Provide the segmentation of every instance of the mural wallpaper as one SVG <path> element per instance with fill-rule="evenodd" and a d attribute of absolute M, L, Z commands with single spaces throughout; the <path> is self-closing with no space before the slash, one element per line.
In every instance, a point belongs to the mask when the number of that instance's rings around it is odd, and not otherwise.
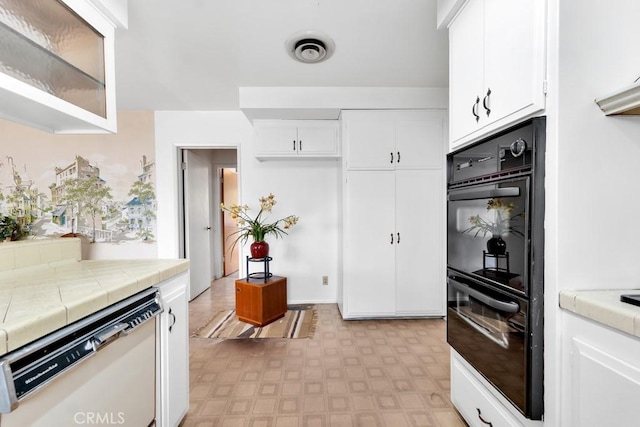
<path fill-rule="evenodd" d="M 99 135 L 56 135 L 0 119 L 0 240 L 11 240 L 80 235 L 91 243 L 108 245 L 139 244 L 155 244 L 156 227 L 154 139 L 153 112 L 126 111 L 118 113 L 118 133 Z"/>

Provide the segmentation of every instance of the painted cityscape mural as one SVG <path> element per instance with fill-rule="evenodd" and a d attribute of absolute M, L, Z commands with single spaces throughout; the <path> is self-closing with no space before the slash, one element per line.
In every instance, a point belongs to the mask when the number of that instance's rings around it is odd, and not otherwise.
<path fill-rule="evenodd" d="M 155 173 L 152 112 L 123 112 L 118 115 L 118 133 L 105 135 L 57 135 L 43 132 L 0 119 L 0 237 L 11 240 L 76 235 L 82 236 L 91 243 L 108 244 L 142 243 L 154 244 L 156 232 Z"/>

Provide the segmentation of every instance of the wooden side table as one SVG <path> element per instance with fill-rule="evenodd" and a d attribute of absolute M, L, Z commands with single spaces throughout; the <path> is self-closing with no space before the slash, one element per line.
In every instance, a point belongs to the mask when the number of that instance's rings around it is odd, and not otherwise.
<path fill-rule="evenodd" d="M 287 293 L 286 288 L 287 278 L 278 276 L 271 276 L 265 281 L 261 280 L 252 282 L 247 279 L 239 279 L 235 281 L 236 289 L 236 315 L 241 321 L 262 327 L 284 316 L 287 310 Z"/>

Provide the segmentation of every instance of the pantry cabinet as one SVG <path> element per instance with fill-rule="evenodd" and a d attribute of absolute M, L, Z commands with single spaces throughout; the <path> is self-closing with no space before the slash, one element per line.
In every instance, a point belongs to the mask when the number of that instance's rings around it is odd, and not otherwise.
<path fill-rule="evenodd" d="M 545 78 L 545 1 L 529 0 L 515 2 L 507 0 L 469 0 L 449 26 L 450 83 L 450 150 L 455 149 L 490 132 L 507 126 L 543 110 L 545 106 L 546 83 Z"/>
<path fill-rule="evenodd" d="M 339 158 L 338 124 L 337 120 L 254 120 L 256 146 L 256 157 L 261 160 L 273 159 L 318 158 Z"/>
<path fill-rule="evenodd" d="M 188 298 L 188 271 L 159 284 L 159 288 L 162 300 L 163 312 L 159 317 L 158 376 L 156 416 L 159 426 L 174 427 L 178 426 L 186 414 L 189 404 L 189 373 Z"/>
<path fill-rule="evenodd" d="M 565 326 L 563 330 L 564 345 L 563 350 L 564 370 L 563 387 L 562 396 L 566 409 L 563 413 L 562 425 L 572 425 L 585 427 L 609 425 L 624 426 L 637 425 L 640 415 L 640 408 L 637 403 L 637 398 L 640 394 L 640 338 L 617 331 L 570 313 L 564 313 Z"/>
<path fill-rule="evenodd" d="M 8 0 L 3 6 L 3 12 L 0 16 L 0 32 L 2 60 L 0 64 L 0 117 L 54 133 L 103 133 L 116 131 L 114 44 L 115 25 L 89 0 L 69 0 L 40 2 L 37 7 L 25 8 L 19 0 Z"/>
<path fill-rule="evenodd" d="M 349 111 L 342 114 L 344 148 L 343 169 L 343 282 L 339 305 L 344 318 L 426 316 L 442 316 L 444 312 L 444 186 L 444 139 L 445 115 L 444 111 Z"/>

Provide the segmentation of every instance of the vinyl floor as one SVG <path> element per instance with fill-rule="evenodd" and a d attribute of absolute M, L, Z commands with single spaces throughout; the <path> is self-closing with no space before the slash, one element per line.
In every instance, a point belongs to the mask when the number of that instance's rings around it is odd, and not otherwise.
<path fill-rule="evenodd" d="M 396 427 L 411 426 L 456 427 L 466 425 L 450 401 L 450 375 L 449 348 L 446 342 L 445 322 L 441 319 L 343 321 L 336 304 L 317 304 L 318 320 L 316 332 L 312 338 L 296 339 L 232 339 L 190 338 L 190 408 L 181 426 L 303 427 L 382 426 Z M 190 332 L 201 326 L 217 311 L 235 307 L 234 276 L 213 281 L 210 288 L 189 304 Z"/>

